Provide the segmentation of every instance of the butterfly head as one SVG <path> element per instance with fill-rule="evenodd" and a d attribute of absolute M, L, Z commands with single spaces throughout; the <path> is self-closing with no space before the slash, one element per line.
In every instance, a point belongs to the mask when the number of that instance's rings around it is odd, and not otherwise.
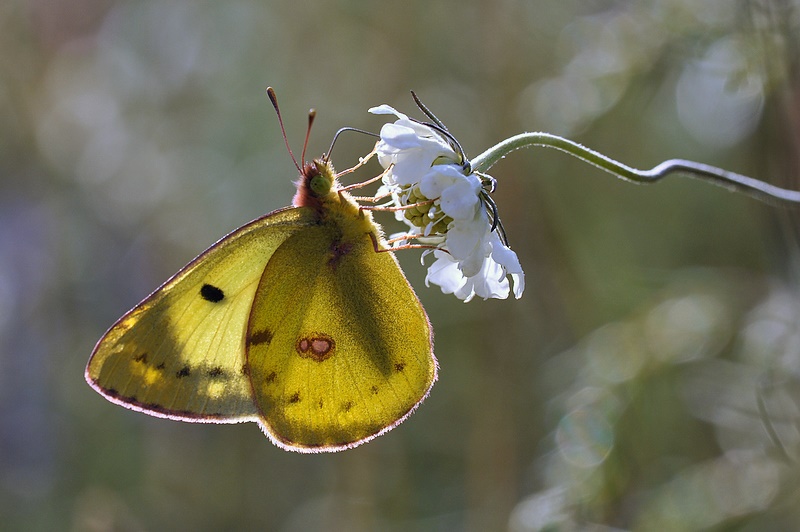
<path fill-rule="evenodd" d="M 335 192 L 337 187 L 335 176 L 335 171 L 331 163 L 324 159 L 316 159 L 311 162 L 307 162 L 303 165 L 300 176 L 296 182 L 297 191 L 293 199 L 293 205 L 296 207 L 311 207 L 319 210 L 322 206 L 323 202 L 330 199 L 332 195 L 336 196 Z"/>

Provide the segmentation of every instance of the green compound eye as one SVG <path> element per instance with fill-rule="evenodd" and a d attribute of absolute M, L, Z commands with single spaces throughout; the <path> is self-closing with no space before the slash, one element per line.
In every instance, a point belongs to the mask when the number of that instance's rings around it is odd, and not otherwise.
<path fill-rule="evenodd" d="M 311 190 L 316 196 L 321 197 L 325 196 L 329 193 L 331 188 L 331 184 L 330 180 L 320 175 L 318 175 L 311 178 L 309 185 Z"/>

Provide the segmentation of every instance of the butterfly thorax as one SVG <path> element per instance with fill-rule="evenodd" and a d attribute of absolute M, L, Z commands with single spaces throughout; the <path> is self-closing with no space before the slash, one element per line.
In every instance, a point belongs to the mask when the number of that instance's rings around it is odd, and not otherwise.
<path fill-rule="evenodd" d="M 336 228 L 341 234 L 340 241 L 345 243 L 360 241 L 372 234 L 377 242 L 382 239 L 382 231 L 379 225 L 375 223 L 370 212 L 362 209 L 349 193 L 340 188 L 333 165 L 329 161 L 322 159 L 315 159 L 314 161 L 305 163 L 300 176 L 296 183 L 297 191 L 293 199 L 293 206 L 312 209 L 317 215 L 320 224 Z"/>

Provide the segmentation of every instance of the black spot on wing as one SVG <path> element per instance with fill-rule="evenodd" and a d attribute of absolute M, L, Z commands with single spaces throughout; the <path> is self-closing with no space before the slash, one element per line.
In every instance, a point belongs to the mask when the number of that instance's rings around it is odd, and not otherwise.
<path fill-rule="evenodd" d="M 273 333 L 269 329 L 265 329 L 260 331 L 253 331 L 249 337 L 247 342 L 251 345 L 257 345 L 266 343 L 270 343 L 273 337 Z"/>
<path fill-rule="evenodd" d="M 288 400 L 289 403 L 292 404 L 300 402 L 301 398 L 299 392 L 296 392 L 290 396 Z"/>
<path fill-rule="evenodd" d="M 224 292 L 219 288 L 215 286 L 209 284 L 205 284 L 200 288 L 200 293 L 201 297 L 207 301 L 214 303 L 218 303 L 224 299 Z"/>
<path fill-rule="evenodd" d="M 177 378 L 181 378 L 189 376 L 191 372 L 191 370 L 190 366 L 186 365 L 176 372 L 176 376 Z"/>
<path fill-rule="evenodd" d="M 134 357 L 133 360 L 140 363 L 147 364 L 148 360 L 148 353 L 146 352 L 142 352 Z"/>
<path fill-rule="evenodd" d="M 208 372 L 209 377 L 214 378 L 222 378 L 226 377 L 225 372 L 220 366 L 216 366 L 218 367 L 211 368 Z"/>

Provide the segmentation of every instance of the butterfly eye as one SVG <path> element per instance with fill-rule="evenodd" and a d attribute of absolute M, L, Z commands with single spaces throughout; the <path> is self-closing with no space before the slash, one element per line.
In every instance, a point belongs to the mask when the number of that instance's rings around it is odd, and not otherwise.
<path fill-rule="evenodd" d="M 321 175 L 316 175 L 309 180 L 309 186 L 314 195 L 318 197 L 322 197 L 327 195 L 330 191 L 331 187 L 331 184 L 330 180 Z"/>

